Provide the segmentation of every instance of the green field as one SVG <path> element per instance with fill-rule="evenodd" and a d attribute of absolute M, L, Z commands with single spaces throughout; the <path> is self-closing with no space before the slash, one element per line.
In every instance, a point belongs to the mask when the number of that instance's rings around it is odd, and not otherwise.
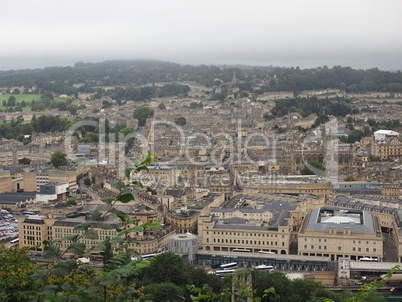
<path fill-rule="evenodd" d="M 26 102 L 32 102 L 32 100 L 35 100 L 35 102 L 41 102 L 41 95 L 37 94 L 13 94 L 13 95 L 16 99 L 16 103 L 21 102 L 24 100 Z M 0 95 L 0 109 L 5 111 L 6 107 L 2 104 L 4 99 L 6 102 L 11 95 L 12 94 L 3 94 L 5 95 Z M 65 102 L 66 100 L 56 97 L 51 101 L 57 103 L 61 102 Z M 28 106 L 23 108 L 23 112 L 30 112 L 31 110 L 31 106 Z"/>

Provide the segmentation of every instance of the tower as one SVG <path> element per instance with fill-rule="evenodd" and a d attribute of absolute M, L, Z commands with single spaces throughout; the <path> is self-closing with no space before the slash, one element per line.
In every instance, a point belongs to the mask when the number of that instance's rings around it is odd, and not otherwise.
<path fill-rule="evenodd" d="M 288 112 L 287 124 L 286 133 L 286 140 L 289 141 L 293 142 L 294 141 L 292 127 L 293 129 L 292 125 L 291 116 L 290 112 Z"/>
<path fill-rule="evenodd" d="M 328 150 L 327 142 L 326 129 L 325 125 L 322 125 L 321 128 L 322 143 L 323 159 L 323 165 L 325 165 L 327 161 L 327 154 Z"/>

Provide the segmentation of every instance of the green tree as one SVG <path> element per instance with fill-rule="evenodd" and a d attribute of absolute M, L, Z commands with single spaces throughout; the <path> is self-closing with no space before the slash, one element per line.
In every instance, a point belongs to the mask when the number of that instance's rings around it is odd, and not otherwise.
<path fill-rule="evenodd" d="M 41 98 L 44 102 L 48 100 L 53 100 L 53 96 L 52 92 L 48 91 L 47 91 L 43 93 L 42 92 Z"/>
<path fill-rule="evenodd" d="M 105 244 L 105 250 L 103 256 L 103 260 L 104 270 L 106 270 L 107 271 L 112 269 L 113 268 L 112 265 L 111 260 L 113 257 L 112 245 L 111 245 L 110 241 L 107 241 Z"/>
<path fill-rule="evenodd" d="M 268 121 L 276 118 L 274 117 L 276 116 L 271 115 L 268 113 L 264 113 L 264 114 L 263 116 L 264 120 Z"/>
<path fill-rule="evenodd" d="M 216 274 L 211 274 L 202 267 L 198 267 L 190 266 L 188 268 L 188 272 L 191 283 L 192 284 L 196 286 L 202 288 L 204 284 L 208 284 L 213 290 L 215 293 L 219 293 L 221 285 L 220 286 L 220 281 Z"/>
<path fill-rule="evenodd" d="M 16 98 L 12 95 L 8 98 L 7 105 L 8 106 L 15 106 L 16 104 Z"/>
<path fill-rule="evenodd" d="M 122 128 L 119 132 L 124 134 L 125 136 L 132 133 L 135 133 L 135 129 L 131 127 L 124 127 L 126 128 Z"/>
<path fill-rule="evenodd" d="M 51 161 L 50 161 L 53 166 L 57 168 L 61 166 L 62 166 L 66 165 L 68 161 L 66 157 L 66 154 L 60 151 L 56 151 L 52 154 L 51 159 Z"/>
<path fill-rule="evenodd" d="M 8 101 L 4 100 L 2 102 L 3 107 L 7 107 L 7 102 Z"/>
<path fill-rule="evenodd" d="M 67 106 L 67 110 L 69 110 L 72 115 L 76 115 L 77 111 L 79 108 L 78 106 L 74 104 L 71 104 Z"/>
<path fill-rule="evenodd" d="M 90 177 L 89 179 L 88 177 L 84 179 L 84 185 L 89 186 L 91 185 L 91 182 Z"/>
<path fill-rule="evenodd" d="M 202 108 L 203 106 L 202 102 L 199 103 L 195 102 L 191 102 L 190 104 L 190 108 L 193 109 Z"/>
<path fill-rule="evenodd" d="M 345 181 L 356 181 L 355 177 L 354 177 L 351 175 L 347 176 L 344 180 Z"/>
<path fill-rule="evenodd" d="M 40 112 L 45 110 L 45 104 L 43 103 L 36 103 L 32 105 L 31 108 L 33 112 Z"/>
<path fill-rule="evenodd" d="M 150 117 L 153 117 L 154 113 L 154 112 L 151 108 L 144 106 L 140 105 L 142 106 L 138 106 L 134 109 L 133 116 L 133 117 L 139 121 L 139 126 L 144 126 L 146 122 L 146 119 Z"/>
<path fill-rule="evenodd" d="M 182 126 L 186 125 L 186 119 L 183 117 L 179 117 L 176 122 L 177 125 Z"/>
<path fill-rule="evenodd" d="M 198 234 L 198 221 L 195 221 L 193 224 L 191 231 L 192 234 Z"/>
<path fill-rule="evenodd" d="M 330 115 L 331 114 L 331 110 L 328 106 L 325 106 L 321 107 L 321 108 L 318 113 L 318 116 L 326 115 Z"/>
<path fill-rule="evenodd" d="M 154 283 L 146 286 L 144 292 L 152 301 L 157 302 L 163 302 L 167 301 L 174 302 L 183 302 L 184 289 L 171 282 L 164 282 L 162 283 Z"/>
<path fill-rule="evenodd" d="M 144 270 L 142 281 L 146 285 L 154 283 L 158 283 L 171 282 L 175 284 L 180 286 L 184 286 L 190 281 L 187 273 L 187 269 L 181 257 L 175 254 L 170 252 L 166 252 L 155 257 L 153 262 L 151 262 L 150 266 Z"/>
<path fill-rule="evenodd" d="M 67 106 L 65 102 L 60 102 L 57 106 L 57 108 L 61 111 L 65 111 L 67 110 Z"/>
<path fill-rule="evenodd" d="M 76 200 L 74 199 L 70 199 L 65 202 L 69 205 L 76 206 L 78 204 Z"/>
<path fill-rule="evenodd" d="M 316 160 L 311 160 L 306 164 L 305 164 L 303 168 L 300 172 L 303 175 L 317 175 L 318 172 L 321 176 L 321 173 L 326 171 L 326 169 L 321 163 Z"/>
<path fill-rule="evenodd" d="M 24 158 L 18 160 L 18 163 L 24 165 L 29 165 L 31 162 L 32 161 L 28 158 L 24 157 Z"/>
<path fill-rule="evenodd" d="M 166 108 L 165 104 L 164 103 L 160 103 L 158 106 L 159 109 L 161 110 L 165 110 Z"/>
<path fill-rule="evenodd" d="M 21 106 L 22 108 L 27 107 L 27 105 L 25 101 L 26 100 L 22 100 L 21 102 Z"/>
<path fill-rule="evenodd" d="M 33 268 L 36 266 L 31 261 L 28 255 L 29 248 L 6 248 L 4 244 L 0 244 L 0 301 L 16 301 L 20 302 L 31 301 L 35 298 L 37 293 L 40 288 L 41 284 L 35 282 L 30 278 L 33 273 Z"/>
<path fill-rule="evenodd" d="M 21 143 L 24 139 L 24 134 L 19 134 L 16 138 L 16 140 L 20 141 Z"/>

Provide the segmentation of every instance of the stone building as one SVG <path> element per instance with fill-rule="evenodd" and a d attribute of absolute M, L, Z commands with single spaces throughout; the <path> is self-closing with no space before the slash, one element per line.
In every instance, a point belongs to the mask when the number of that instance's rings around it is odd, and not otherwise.
<path fill-rule="evenodd" d="M 333 208 L 329 207 L 322 207 L 313 211 L 305 217 L 298 235 L 298 254 L 306 256 L 319 256 L 330 257 L 332 261 L 341 258 L 347 258 L 353 260 L 357 260 L 364 257 L 375 258 L 381 261 L 383 256 L 383 238 L 381 232 L 381 228 L 377 218 L 371 214 L 363 210 Z"/>

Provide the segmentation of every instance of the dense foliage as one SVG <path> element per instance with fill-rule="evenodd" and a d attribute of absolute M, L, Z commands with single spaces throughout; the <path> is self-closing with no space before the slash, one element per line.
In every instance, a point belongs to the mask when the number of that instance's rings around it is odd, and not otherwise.
<path fill-rule="evenodd" d="M 50 67 L 42 69 L 5 71 L 0 71 L 0 87 L 24 86 L 28 88 L 35 87 L 34 92 L 52 91 L 57 94 L 65 94 L 73 96 L 77 96 L 79 92 L 91 93 L 96 92 L 100 95 L 109 94 L 116 100 L 127 98 L 134 100 L 144 100 L 151 96 L 168 96 L 188 93 L 187 86 L 176 84 L 171 84 L 160 87 L 153 86 L 136 88 L 128 86 L 127 89 L 116 88 L 108 92 L 95 90 L 100 86 L 108 86 L 131 85 L 137 86 L 161 82 L 194 81 L 209 88 L 231 82 L 235 71 L 239 83 L 235 84 L 244 92 L 253 92 L 259 94 L 270 91 L 292 91 L 297 92 L 305 90 L 326 89 L 331 88 L 344 90 L 350 92 L 386 91 L 391 92 L 402 92 L 402 76 L 400 72 L 391 72 L 381 71 L 376 68 L 365 70 L 356 70 L 349 67 L 335 66 L 331 68 L 321 67 L 308 69 L 292 68 L 239 66 L 220 68 L 216 66 L 193 66 L 157 61 L 134 60 L 132 61 L 108 61 L 101 63 L 78 63 L 73 67 Z M 260 81 L 264 84 L 252 89 L 254 81 Z M 216 94 L 216 100 L 221 96 Z"/>
<path fill-rule="evenodd" d="M 353 110 L 352 106 L 348 103 L 349 101 L 341 98 L 331 99 L 319 99 L 316 97 L 312 97 L 308 98 L 299 98 L 287 99 L 279 100 L 275 101 L 275 107 L 271 110 L 272 115 L 279 117 L 286 115 L 289 112 L 295 112 L 299 113 L 303 118 L 313 113 L 317 114 L 319 116 L 326 116 L 330 115 L 343 117 L 351 113 L 358 113 L 357 109 Z"/>
<path fill-rule="evenodd" d="M 304 166 L 300 172 L 303 175 L 323 175 L 323 174 L 326 170 L 326 169 L 319 161 L 315 160 L 309 160 Z"/>
<path fill-rule="evenodd" d="M 138 119 L 139 125 L 140 126 L 144 126 L 147 118 L 153 117 L 154 113 L 154 112 L 151 108 L 144 106 L 138 106 L 134 109 L 133 116 L 134 118 Z"/>
<path fill-rule="evenodd" d="M 68 162 L 66 155 L 66 154 L 60 151 L 55 151 L 51 156 L 51 161 L 50 161 L 52 165 L 56 168 L 66 165 Z"/>

